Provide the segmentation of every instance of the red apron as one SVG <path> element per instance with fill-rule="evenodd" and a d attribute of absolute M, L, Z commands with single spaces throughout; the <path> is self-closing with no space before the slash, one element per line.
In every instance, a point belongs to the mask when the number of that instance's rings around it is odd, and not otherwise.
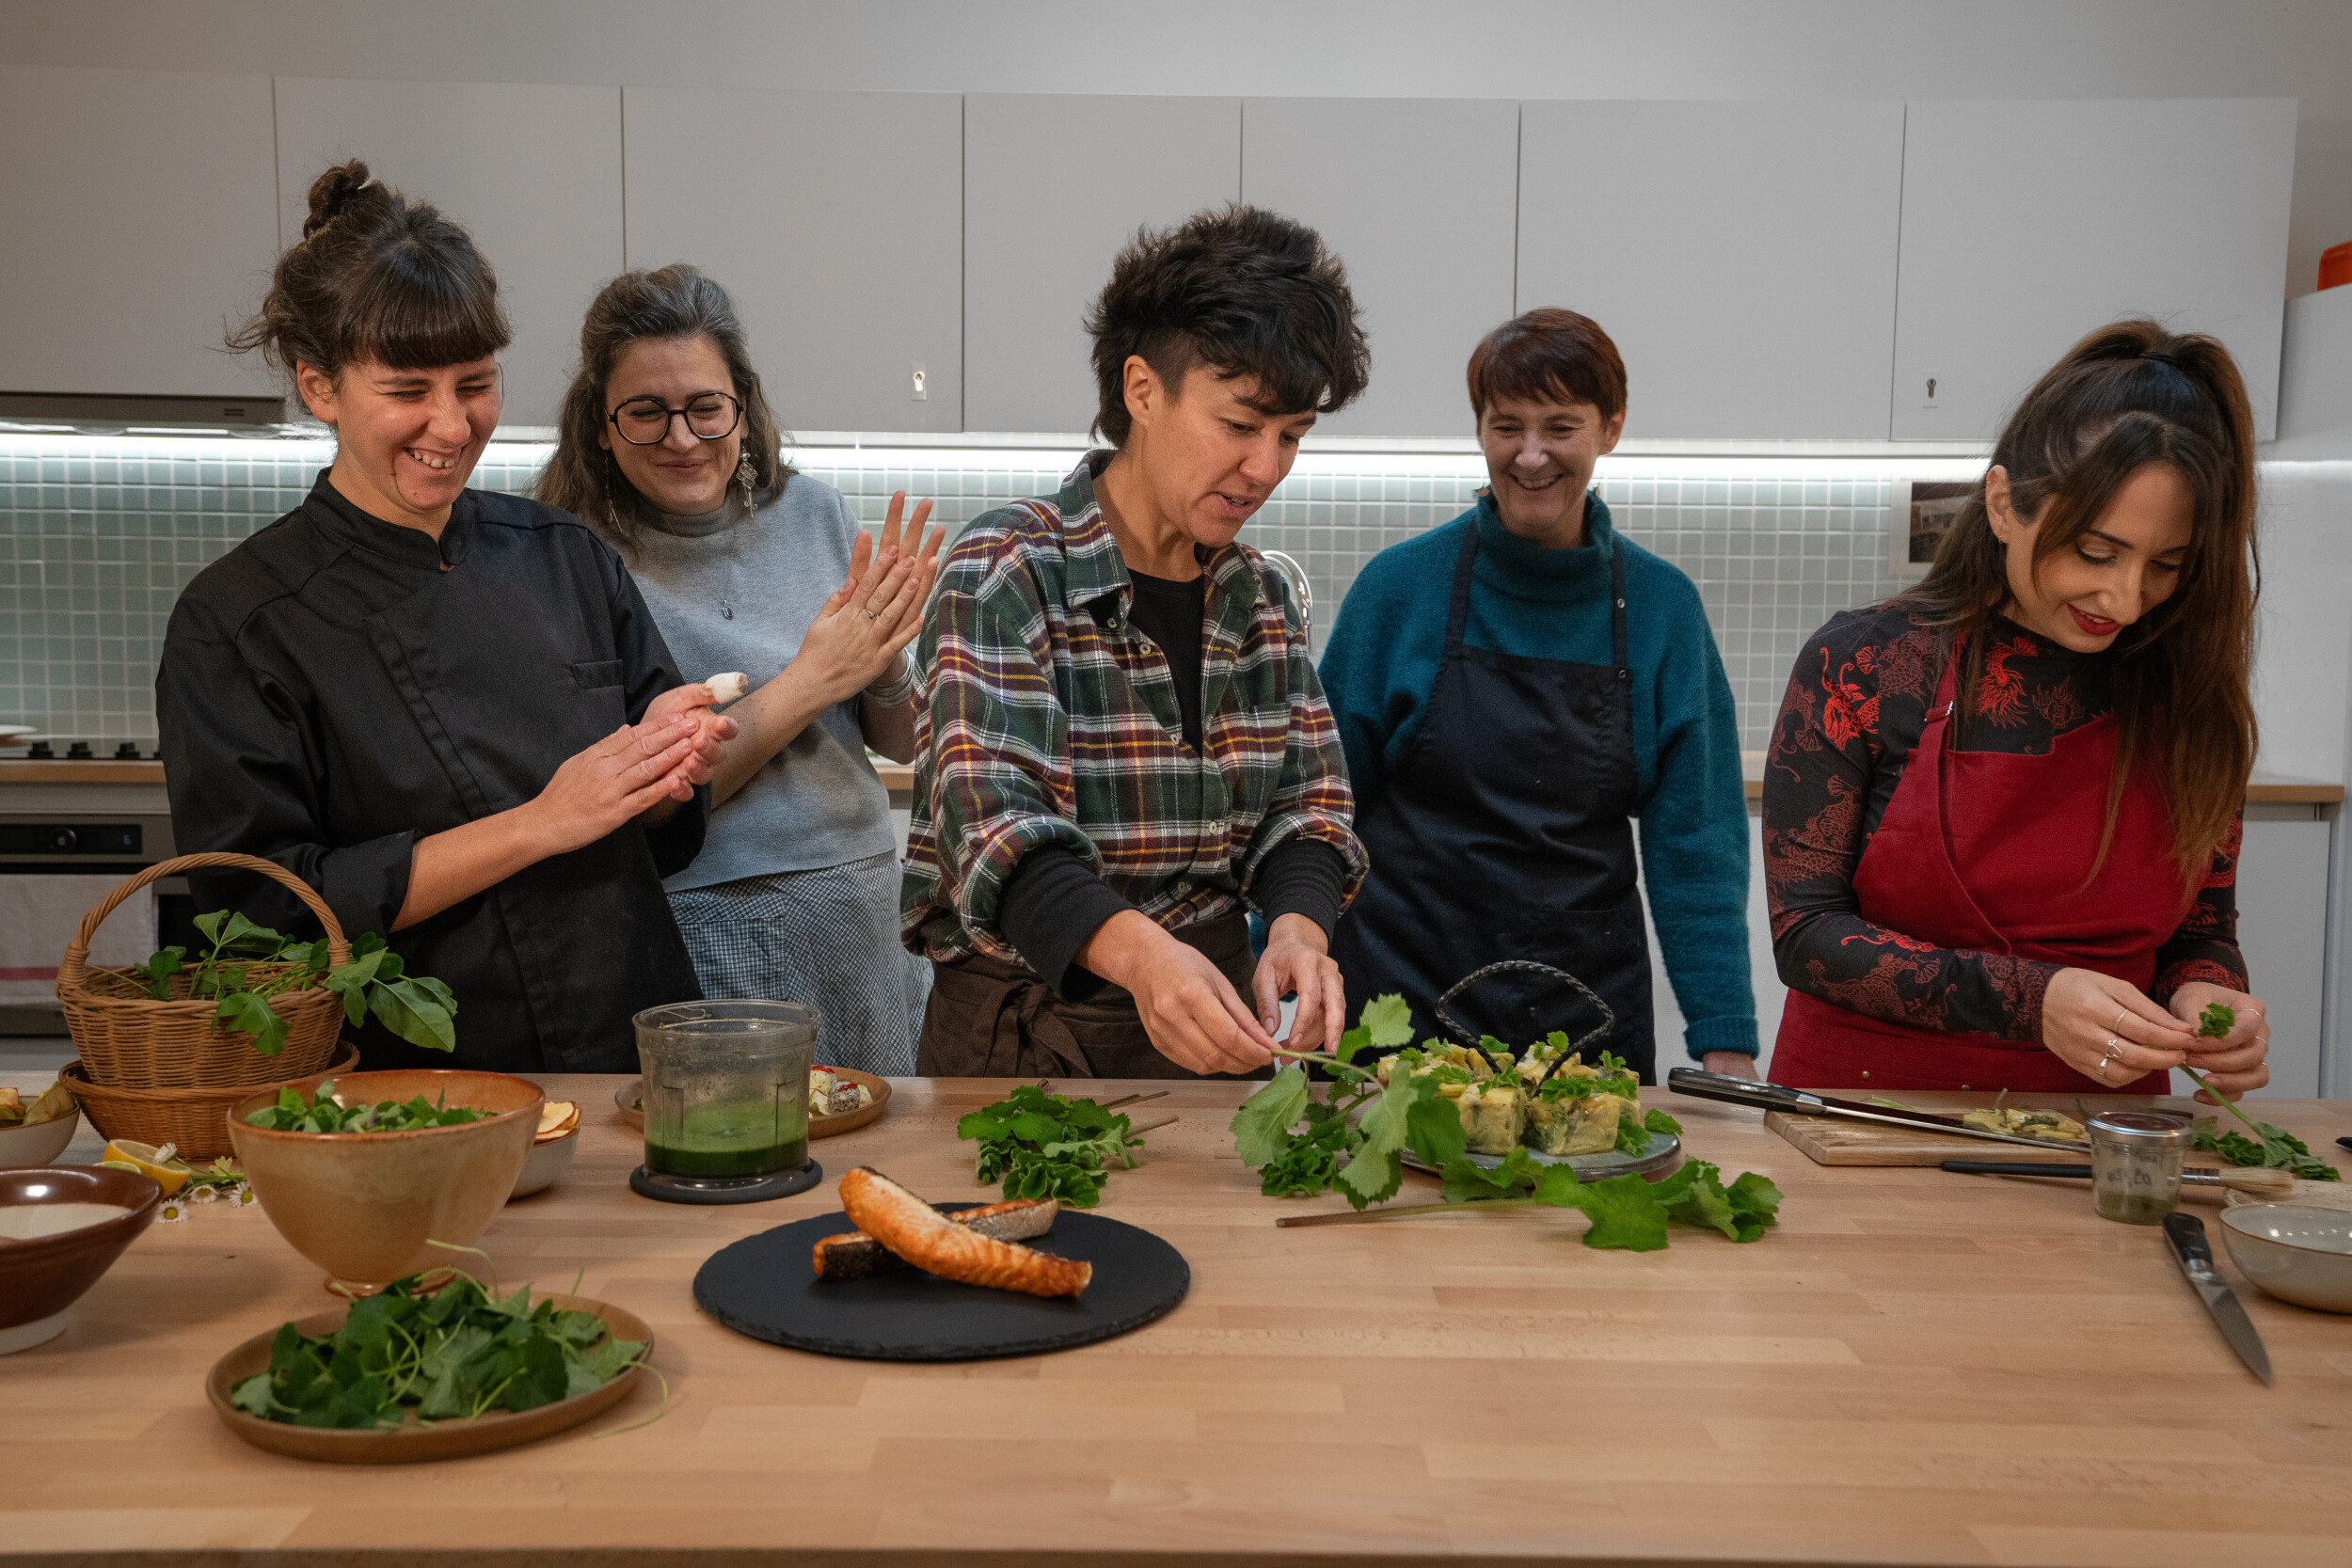
<path fill-rule="evenodd" d="M 1962 648 L 1948 657 L 1920 741 L 1854 874 L 1859 915 L 1901 936 L 1859 988 L 1893 991 L 1907 964 L 1905 946 L 1988 951 L 2100 972 L 2146 990 L 2154 977 L 2156 949 L 2177 929 L 2193 898 L 2174 866 L 2169 821 L 2160 786 L 2136 768 L 2123 793 L 2106 863 L 2087 886 L 2083 880 L 2101 836 L 2119 726 L 2108 715 L 2057 737 L 2046 755 L 1951 751 L 1946 745 Z M 2109 1085 L 2075 1070 L 2038 1042 L 1927 1030 L 1881 1021 L 1791 990 L 1770 1066 L 1772 1081 L 1799 1087 L 2166 1094 L 2169 1072 Z"/>

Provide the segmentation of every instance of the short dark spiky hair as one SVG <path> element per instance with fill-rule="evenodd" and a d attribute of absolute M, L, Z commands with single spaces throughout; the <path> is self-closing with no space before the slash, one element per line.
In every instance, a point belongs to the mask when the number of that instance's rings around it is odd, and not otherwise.
<path fill-rule="evenodd" d="M 1194 366 L 1207 364 L 1222 378 L 1253 377 L 1258 388 L 1251 405 L 1268 416 L 1334 412 L 1361 394 L 1369 376 L 1370 356 L 1343 266 L 1313 230 L 1272 212 L 1239 203 L 1196 214 L 1172 230 L 1141 230 L 1115 261 L 1112 276 L 1087 319 L 1100 401 L 1095 428 L 1115 445 L 1123 445 L 1133 424 L 1124 395 L 1124 367 L 1130 356 L 1140 356 L 1172 390 Z"/>

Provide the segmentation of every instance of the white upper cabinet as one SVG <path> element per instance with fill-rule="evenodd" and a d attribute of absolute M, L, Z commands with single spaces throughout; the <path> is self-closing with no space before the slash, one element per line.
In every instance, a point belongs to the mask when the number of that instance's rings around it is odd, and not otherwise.
<path fill-rule="evenodd" d="M 278 389 L 262 363 L 220 353 L 226 328 L 240 323 L 261 302 L 277 252 L 268 77 L 0 65 L 0 275 L 8 281 L 0 310 L 0 391 L 130 395 L 250 395 Z"/>
<path fill-rule="evenodd" d="M 1899 103 L 1807 103 L 1588 101 L 1523 103 L 1516 310 L 1562 306 L 1594 318 L 1612 337 L 1629 367 L 1629 438 L 1883 438 L 1887 432 L 1887 377 L 1893 353 L 1897 246 L 1901 219 L 1903 109 Z"/>
<path fill-rule="evenodd" d="M 1519 105 L 1509 101 L 1249 99 L 1244 103 L 1243 198 L 1312 225 L 1345 264 L 1372 354 L 1371 386 L 1359 403 L 1318 425 L 1318 433 L 1375 437 L 1462 437 L 1473 429 L 1464 385 L 1465 367 L 1478 341 L 1513 314 Z"/>
<path fill-rule="evenodd" d="M 552 425 L 577 356 L 579 329 L 588 302 L 622 264 L 620 95 L 612 87 L 365 81 L 280 77 L 276 84 L 279 233 L 287 245 L 300 239 L 311 182 L 329 166 L 357 156 L 374 177 L 464 226 L 497 275 L 514 340 L 503 356 L 505 425 Z"/>
<path fill-rule="evenodd" d="M 2274 432 L 2296 122 L 2295 100 L 2216 100 L 1913 103 L 1908 111 L 1891 436 L 1897 438 L 1994 439 L 2008 410 L 2080 337 L 2121 316 L 2149 314 L 2179 330 L 2214 333 L 2232 350 L 2244 375 L 2261 439 Z"/>
<path fill-rule="evenodd" d="M 630 87 L 625 89 L 628 255 L 633 268 L 691 261 L 722 283 L 736 300 L 770 401 L 787 430 L 953 432 L 961 428 L 961 102 L 953 94 Z"/>
<path fill-rule="evenodd" d="M 1241 104 L 1239 99 L 972 94 L 964 99 L 964 426 L 975 431 L 1058 433 L 1088 430 L 1098 407 L 1084 317 L 1108 278 L 1113 260 L 1141 226 L 1168 227 L 1205 208 L 1224 206 L 1241 194 Z"/>

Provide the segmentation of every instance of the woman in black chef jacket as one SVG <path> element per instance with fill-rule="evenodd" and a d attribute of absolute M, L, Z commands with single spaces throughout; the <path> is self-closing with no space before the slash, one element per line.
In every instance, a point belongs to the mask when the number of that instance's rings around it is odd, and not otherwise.
<path fill-rule="evenodd" d="M 303 240 L 280 258 L 262 312 L 231 341 L 284 365 L 308 407 L 337 433 L 337 456 L 300 505 L 198 575 L 174 607 L 157 681 L 158 716 L 177 842 L 183 852 L 233 849 L 276 860 L 316 888 L 350 936 L 381 931 L 411 973 L 441 978 L 458 999 L 455 1057 L 418 1049 L 371 1022 L 361 1041 L 366 1066 L 454 1065 L 502 1070 L 612 1071 L 633 1068 L 632 1012 L 700 993 L 659 880 L 692 860 L 705 832 L 709 768 L 733 724 L 711 714 L 706 687 L 683 684 L 636 589 L 611 549 L 569 515 L 527 499 L 464 488 L 501 408 L 497 354 L 510 340 L 492 272 L 462 228 L 378 182 L 356 161 L 329 170 L 312 185 Z M 309 920 L 294 896 L 265 878 L 215 871 L 191 878 L 199 908 L 234 907 L 271 927 L 300 931 Z"/>

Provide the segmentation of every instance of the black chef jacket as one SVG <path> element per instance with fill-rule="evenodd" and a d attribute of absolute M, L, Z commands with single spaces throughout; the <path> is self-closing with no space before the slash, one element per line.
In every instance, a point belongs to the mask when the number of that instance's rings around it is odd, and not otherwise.
<path fill-rule="evenodd" d="M 370 1019 L 360 1040 L 364 1067 L 458 1066 L 509 1071 L 636 1071 L 632 1013 L 701 993 L 660 882 L 698 852 L 709 812 L 707 787 L 656 831 L 633 822 L 590 845 L 543 861 L 396 934 L 416 840 L 525 803 L 539 793 L 563 761 L 642 718 L 653 698 L 680 680 L 639 591 L 611 548 L 566 513 L 517 497 L 465 490 L 439 539 L 360 513 L 322 475 L 304 502 L 198 575 L 173 609 L 157 677 L 157 712 L 179 851 L 237 850 L 275 860 L 316 888 L 350 937 L 382 932 L 413 974 L 441 978 L 457 998 L 455 1057 L 410 1046 Z M 278 930 L 316 933 L 317 923 L 290 891 L 252 874 L 204 872 L 190 878 L 199 910 L 231 907 Z"/>

